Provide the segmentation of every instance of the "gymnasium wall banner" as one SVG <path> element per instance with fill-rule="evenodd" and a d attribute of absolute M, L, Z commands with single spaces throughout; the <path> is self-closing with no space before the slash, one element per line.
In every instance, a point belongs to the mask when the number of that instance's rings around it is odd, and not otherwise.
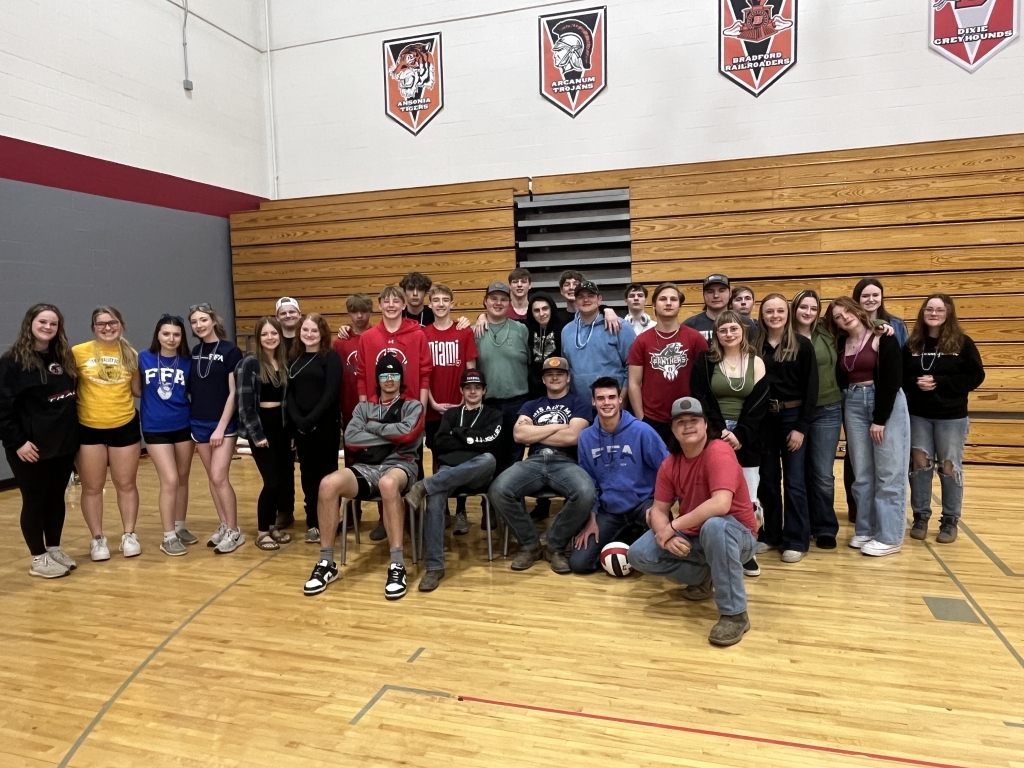
<path fill-rule="evenodd" d="M 607 61 L 606 6 L 539 17 L 540 85 L 540 94 L 574 119 L 606 87 L 607 73 Z"/>
<path fill-rule="evenodd" d="M 385 96 L 385 113 L 416 136 L 443 108 L 443 66 L 441 32 L 383 41 Z"/>
<path fill-rule="evenodd" d="M 718 0 L 720 13 L 719 56 L 719 73 L 757 97 L 777 81 L 797 62 L 797 0 Z"/>
<path fill-rule="evenodd" d="M 930 47 L 941 55 L 969 72 L 975 71 L 1018 37 L 1020 30 L 1020 0 L 926 0 L 929 4 L 929 15 Z"/>

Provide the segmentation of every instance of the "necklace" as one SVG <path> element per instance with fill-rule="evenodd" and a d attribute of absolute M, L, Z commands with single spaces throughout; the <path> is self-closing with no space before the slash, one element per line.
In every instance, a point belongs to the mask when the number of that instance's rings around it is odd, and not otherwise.
<path fill-rule="evenodd" d="M 483 408 L 479 407 L 476 410 L 476 415 L 471 423 L 468 427 L 468 429 L 472 429 L 475 425 Z M 463 419 L 466 412 L 466 408 L 467 407 L 463 406 L 460 415 L 460 419 L 459 426 L 463 428 Z"/>
<path fill-rule="evenodd" d="M 392 406 L 399 398 L 395 398 L 385 404 L 382 400 L 378 402 L 378 412 L 377 421 L 381 422 Z"/>
<path fill-rule="evenodd" d="M 162 363 L 162 356 L 158 351 L 157 356 L 157 378 L 158 382 L 157 393 L 160 398 L 165 401 L 169 400 L 173 394 L 174 381 L 175 381 L 178 368 L 179 359 L 177 355 L 174 356 L 174 362 L 173 369 L 167 369 L 173 372 L 170 382 L 164 381 L 162 377 L 162 370 L 164 370 Z"/>
<path fill-rule="evenodd" d="M 313 352 L 313 356 L 297 371 L 293 371 L 294 366 L 301 358 L 301 356 L 289 366 L 288 375 L 290 379 L 294 379 L 312 362 L 316 359 L 317 355 Z M 303 357 L 306 354 L 311 354 L 309 353 L 303 353 Z"/>
<path fill-rule="evenodd" d="M 202 371 L 201 366 L 203 358 L 202 353 L 205 342 L 201 342 L 199 360 L 196 367 L 197 374 L 200 379 L 206 379 L 212 368 L 213 358 L 219 347 L 220 340 L 219 340 L 208 357 L 208 364 L 205 375 Z"/>
<path fill-rule="evenodd" d="M 667 335 L 661 333 L 659 329 L 655 325 L 654 329 L 658 337 L 665 341 L 670 340 L 676 337 L 679 332 L 679 328 Z"/>
<path fill-rule="evenodd" d="M 849 373 L 855 370 L 857 360 L 870 338 L 870 334 L 866 332 L 854 354 L 852 363 L 848 364 L 845 362 L 850 356 L 849 354 L 845 354 L 842 362 L 841 363 L 843 369 Z"/>
<path fill-rule="evenodd" d="M 498 332 L 493 330 L 495 324 L 489 324 L 488 327 L 489 339 L 494 346 L 499 347 L 503 346 L 507 342 L 510 332 L 509 321 L 505 320 L 501 325 L 499 331 L 504 328 L 505 332 L 504 337 L 498 340 Z"/>
<path fill-rule="evenodd" d="M 589 324 L 589 332 L 586 341 L 585 340 L 581 346 L 579 333 L 582 322 L 582 317 L 578 314 L 575 322 L 576 326 L 575 335 L 575 345 L 578 350 L 581 350 L 585 348 L 589 342 L 592 336 L 594 328 L 599 318 L 595 318 L 595 320 Z"/>
<path fill-rule="evenodd" d="M 744 389 L 746 381 L 745 371 L 747 366 L 744 362 L 741 355 L 739 367 L 743 371 L 738 379 L 730 377 L 723 366 L 724 360 L 719 363 L 719 368 L 725 379 L 731 391 L 736 392 L 740 392 Z M 733 384 L 734 379 L 739 381 L 739 387 L 735 387 Z M 730 366 L 730 370 L 736 370 L 737 367 Z"/>
<path fill-rule="evenodd" d="M 941 356 L 941 353 L 935 352 L 922 352 L 920 356 L 921 360 L 921 367 L 922 371 L 927 372 L 933 368 L 937 359 Z M 925 359 L 928 358 L 928 365 L 925 364 Z"/>

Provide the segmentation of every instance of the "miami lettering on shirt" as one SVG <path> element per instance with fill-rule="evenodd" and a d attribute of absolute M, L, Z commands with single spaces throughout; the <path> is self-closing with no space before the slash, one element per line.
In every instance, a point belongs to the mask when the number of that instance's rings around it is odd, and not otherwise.
<path fill-rule="evenodd" d="M 459 340 L 445 341 L 429 341 L 428 345 L 430 349 L 434 367 L 457 367 L 461 366 L 461 355 L 460 344 Z"/>
<path fill-rule="evenodd" d="M 173 380 L 173 384 L 179 384 L 185 387 L 186 383 L 184 372 L 180 370 L 172 368 L 161 367 L 159 368 L 149 368 L 144 371 L 146 385 L 151 384 L 154 380 L 158 380 L 158 384 L 163 384 Z"/>

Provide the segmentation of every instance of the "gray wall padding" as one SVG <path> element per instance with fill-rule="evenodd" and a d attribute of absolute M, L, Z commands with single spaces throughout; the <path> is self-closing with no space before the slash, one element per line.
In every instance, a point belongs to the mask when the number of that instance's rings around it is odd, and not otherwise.
<path fill-rule="evenodd" d="M 229 337 L 234 338 L 234 313 L 228 221 L 224 218 L 157 207 L 8 180 L 0 179 L 0 350 L 6 350 L 15 339 L 26 309 L 40 301 L 56 304 L 65 316 L 69 339 L 74 345 L 92 338 L 89 322 L 92 310 L 99 304 L 112 304 L 124 314 L 128 338 L 137 349 L 148 348 L 157 319 L 165 312 L 185 316 L 189 305 L 208 301 L 226 320 Z M 13 477 L 4 457 L 0 451 L 0 481 Z"/>

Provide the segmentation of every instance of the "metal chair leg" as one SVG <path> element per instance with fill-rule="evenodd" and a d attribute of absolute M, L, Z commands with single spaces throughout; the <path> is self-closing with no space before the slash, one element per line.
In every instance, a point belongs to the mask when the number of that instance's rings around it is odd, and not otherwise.
<path fill-rule="evenodd" d="M 486 525 L 488 556 L 488 561 L 492 562 L 494 558 L 493 554 L 492 531 L 493 524 L 489 502 L 487 495 L 481 495 L 480 499 Z"/>
<path fill-rule="evenodd" d="M 342 566 L 346 566 L 347 554 L 347 529 L 349 501 L 344 499 L 341 507 L 342 517 L 341 546 L 341 562 Z M 357 529 L 358 533 L 358 523 L 356 521 Z"/>
<path fill-rule="evenodd" d="M 412 561 L 414 565 L 418 562 L 417 553 L 417 532 L 415 520 L 415 513 L 411 505 L 407 504 L 403 501 L 404 504 L 407 510 L 409 526 L 409 531 L 412 554 Z"/>

